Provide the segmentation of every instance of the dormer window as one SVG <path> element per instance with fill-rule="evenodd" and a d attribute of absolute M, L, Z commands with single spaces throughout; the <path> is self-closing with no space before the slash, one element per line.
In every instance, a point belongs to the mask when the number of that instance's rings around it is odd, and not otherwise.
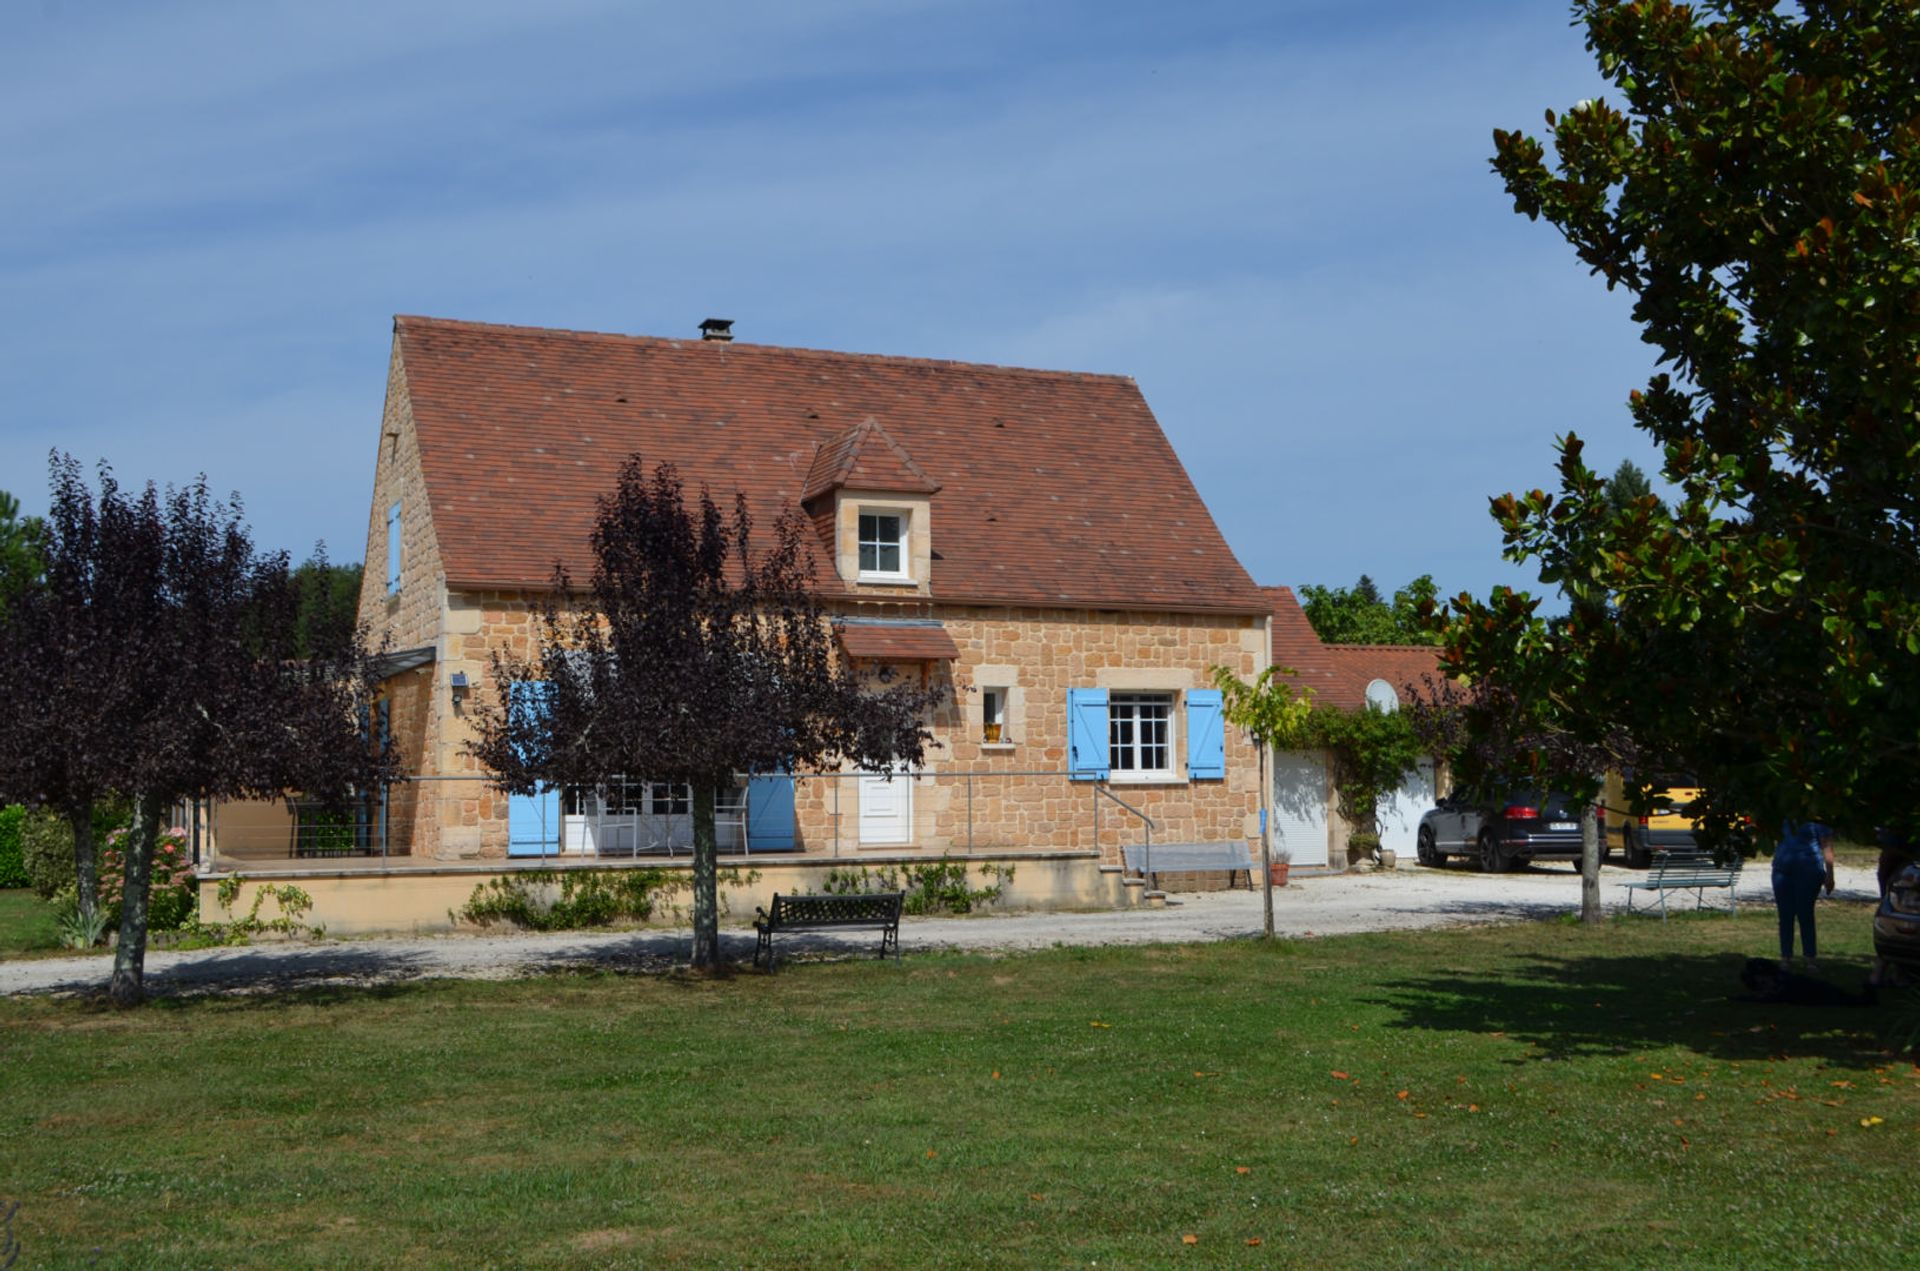
<path fill-rule="evenodd" d="M 862 581 L 912 581 L 907 566 L 907 538 L 908 516 L 901 512 L 862 512 L 858 515 L 858 554 L 859 576 Z"/>

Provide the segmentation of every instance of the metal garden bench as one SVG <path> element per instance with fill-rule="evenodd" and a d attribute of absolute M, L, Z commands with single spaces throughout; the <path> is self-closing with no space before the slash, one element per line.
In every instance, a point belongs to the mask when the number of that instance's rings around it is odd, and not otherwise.
<path fill-rule="evenodd" d="M 1189 872 L 1227 872 L 1230 876 L 1245 872 L 1249 889 L 1254 887 L 1254 862 L 1248 845 L 1243 841 L 1218 843 L 1131 844 L 1123 846 L 1123 857 L 1126 870 L 1147 877 L 1150 886 L 1159 889 L 1158 877 L 1162 874 Z"/>
<path fill-rule="evenodd" d="M 1728 894 L 1730 912 L 1737 913 L 1735 887 L 1743 866 L 1743 859 L 1737 856 L 1725 864 L 1718 864 L 1709 853 L 1680 851 L 1658 853 L 1647 877 L 1627 883 L 1629 911 L 1634 910 L 1635 893 L 1649 893 L 1658 899 L 1663 922 L 1667 913 L 1667 893 L 1673 891 L 1692 891 L 1696 897 L 1696 909 L 1704 908 L 1705 892 L 1723 888 Z"/>
<path fill-rule="evenodd" d="M 854 894 L 774 894 L 771 912 L 759 907 L 754 925 L 759 936 L 753 965 L 774 968 L 773 936 L 779 932 L 873 929 L 882 931 L 880 958 L 890 953 L 899 961 L 898 931 L 905 892 Z"/>

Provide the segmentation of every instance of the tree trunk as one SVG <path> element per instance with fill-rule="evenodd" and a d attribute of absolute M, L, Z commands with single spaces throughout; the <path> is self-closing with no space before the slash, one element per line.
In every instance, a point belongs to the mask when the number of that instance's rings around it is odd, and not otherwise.
<path fill-rule="evenodd" d="M 716 791 L 712 784 L 694 784 L 692 793 L 693 849 L 692 905 L 693 931 L 692 966 L 701 969 L 717 966 L 721 962 L 717 923 L 717 846 L 715 820 Z"/>
<path fill-rule="evenodd" d="M 1599 882 L 1600 855 L 1598 818 L 1592 800 L 1587 800 L 1581 814 L 1581 916 L 1583 923 L 1594 924 L 1602 921 Z"/>
<path fill-rule="evenodd" d="M 97 855 L 93 832 L 93 802 L 86 798 L 66 808 L 68 822 L 73 836 L 78 910 L 83 921 L 89 924 L 93 922 L 98 909 Z"/>
<path fill-rule="evenodd" d="M 112 1003 L 123 1008 L 138 1005 L 144 1000 L 144 962 L 148 933 L 149 904 L 152 863 L 162 805 L 159 799 L 144 792 L 135 795 L 133 806 L 133 823 L 122 841 L 125 861 L 121 922 L 109 992 Z"/>

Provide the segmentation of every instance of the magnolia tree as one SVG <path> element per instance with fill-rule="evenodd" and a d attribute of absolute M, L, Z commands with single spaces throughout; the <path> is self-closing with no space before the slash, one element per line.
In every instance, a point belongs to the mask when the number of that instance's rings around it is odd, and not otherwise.
<path fill-rule="evenodd" d="M 766 550 L 756 550 L 743 496 L 727 518 L 704 489 L 692 503 L 674 466 L 662 463 L 649 476 L 637 454 L 625 462 L 613 491 L 600 499 L 591 541 L 595 561 L 590 588 L 579 594 L 559 567 L 534 656 L 493 655 L 497 700 L 476 710 L 470 752 L 495 774 L 500 789 L 524 795 L 542 786 L 594 787 L 623 777 L 691 786 L 693 834 L 693 966 L 718 963 L 716 799 L 742 773 L 770 773 L 846 763 L 873 770 L 920 763 L 931 738 L 924 721 L 947 694 L 910 683 L 866 682 L 835 652 L 832 628 L 817 599 L 807 523 L 795 511 L 778 520 Z"/>
<path fill-rule="evenodd" d="M 136 494 L 123 490 L 103 465 L 96 497 L 72 457 L 54 457 L 51 508 L 40 533 L 42 576 L 0 612 L 0 797 L 57 809 L 72 826 L 79 905 L 90 921 L 100 900 L 91 811 L 109 793 L 131 800 L 132 824 L 116 846 L 120 919 L 110 994 L 120 1005 L 141 1001 L 154 855 L 163 817 L 186 798 L 270 797 L 292 789 L 340 803 L 378 787 L 391 773 L 387 749 L 367 739 L 363 722 L 374 689 L 373 666 L 352 626 L 316 624 L 306 658 L 296 658 L 298 599 L 285 555 L 256 553 L 237 506 L 210 499 L 204 481 L 162 495 L 150 484 Z"/>
<path fill-rule="evenodd" d="M 1630 397 L 1632 421 L 1662 447 L 1673 498 L 1613 497 L 1614 486 L 1586 465 L 1578 437 L 1560 440 L 1559 487 L 1494 500 L 1509 558 L 1533 564 L 1568 600 L 1565 615 L 1544 617 L 1533 597 L 1505 590 L 1453 601 L 1444 662 L 1450 671 L 1549 697 L 1555 726 L 1578 745 L 1603 746 L 1608 729 L 1657 742 L 1705 790 L 1705 837 L 1726 843 L 1749 812 L 1770 825 L 1783 815 L 1819 816 L 1861 833 L 1870 825 L 1912 826 L 1920 781 L 1920 74 L 1920 8 L 1903 2 L 1588 0 L 1573 7 L 1601 70 L 1618 94 L 1546 116 L 1552 148 L 1520 132 L 1496 132 L 1493 165 L 1521 213 L 1553 224 L 1592 273 L 1635 296 L 1634 315 L 1663 369 Z"/>

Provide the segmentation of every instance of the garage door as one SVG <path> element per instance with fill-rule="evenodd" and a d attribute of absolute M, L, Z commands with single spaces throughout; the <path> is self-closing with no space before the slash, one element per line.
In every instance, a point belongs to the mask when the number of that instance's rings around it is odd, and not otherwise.
<path fill-rule="evenodd" d="M 1328 793 L 1324 759 L 1316 752 L 1276 751 L 1273 756 L 1273 843 L 1276 850 L 1283 848 L 1290 852 L 1292 864 L 1302 866 L 1325 866 L 1328 861 Z"/>
<path fill-rule="evenodd" d="M 1434 772 L 1432 760 L 1423 760 L 1390 801 L 1383 801 L 1379 817 L 1381 844 L 1383 849 L 1395 851 L 1404 859 L 1411 859 L 1415 853 L 1415 840 L 1418 824 L 1423 814 L 1434 806 Z"/>

